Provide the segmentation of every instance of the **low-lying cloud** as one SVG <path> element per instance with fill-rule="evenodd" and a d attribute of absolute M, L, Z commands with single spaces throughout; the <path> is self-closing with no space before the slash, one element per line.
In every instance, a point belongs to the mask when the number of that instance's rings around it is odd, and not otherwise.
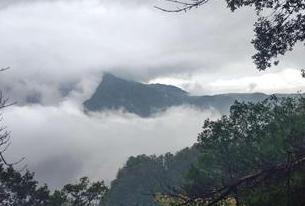
<path fill-rule="evenodd" d="M 60 186 L 82 176 L 88 176 L 94 179 L 104 179 L 108 182 L 114 178 L 119 168 L 123 166 L 128 157 L 132 155 L 145 154 L 160 154 L 168 152 L 174 152 L 191 145 L 195 142 L 204 120 L 209 117 L 214 118 L 218 116 L 217 112 L 212 110 L 208 111 L 200 111 L 193 108 L 185 107 L 180 107 L 172 108 L 167 111 L 152 118 L 144 119 L 131 114 L 122 113 L 121 111 L 101 113 L 95 113 L 88 115 L 84 114 L 82 108 L 78 106 L 73 101 L 66 101 L 61 103 L 58 107 L 37 105 L 27 106 L 14 106 L 5 111 L 5 124 L 9 127 L 12 132 L 12 144 L 7 154 L 8 159 L 12 161 L 24 156 L 27 158 L 23 164 L 27 164 L 29 169 L 36 172 L 38 179 L 43 182 L 47 182 L 52 188 Z"/>

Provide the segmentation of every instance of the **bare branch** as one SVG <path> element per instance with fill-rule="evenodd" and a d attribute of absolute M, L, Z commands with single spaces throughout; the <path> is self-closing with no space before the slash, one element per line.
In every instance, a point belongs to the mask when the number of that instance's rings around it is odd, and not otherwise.
<path fill-rule="evenodd" d="M 0 127 L 0 147 L 5 147 L 1 150 L 0 151 L 0 162 L 2 162 L 7 166 L 13 166 L 21 162 L 26 158 L 22 158 L 17 161 L 12 163 L 8 163 L 4 157 L 4 153 L 8 148 L 10 145 L 10 132 L 6 130 L 8 129 L 5 127 Z M 15 103 L 8 103 L 8 98 L 5 98 L 1 90 L 0 91 L 0 110 L 2 109 L 13 105 L 17 103 L 13 102 Z M 5 67 L 7 68 L 0 68 L 0 72 L 5 71 L 10 69 L 10 67 Z M 0 121 L 4 120 L 3 119 L 1 113 L 0 116 Z"/>
<path fill-rule="evenodd" d="M 194 8 L 197 8 L 202 5 L 207 3 L 210 0 L 194 0 L 188 1 L 170 0 L 163 0 L 174 4 L 177 4 L 182 6 L 175 9 L 166 9 L 158 6 L 154 6 L 154 8 L 158 9 L 164 12 L 173 12 L 178 13 L 183 11 L 185 12 Z"/>
<path fill-rule="evenodd" d="M 164 194 L 163 196 L 171 197 L 174 198 L 178 198 L 183 202 L 178 205 L 187 205 L 198 202 L 206 203 L 207 206 L 212 206 L 229 197 L 237 190 L 243 188 L 243 189 L 252 188 L 258 184 L 263 182 L 268 178 L 278 176 L 283 176 L 289 172 L 291 172 L 305 163 L 305 155 L 303 154 L 298 157 L 293 161 L 282 163 L 268 169 L 262 170 L 254 174 L 248 175 L 241 178 L 233 182 L 228 185 L 218 189 L 214 189 L 210 190 L 205 193 L 198 196 L 192 197 L 186 197 L 179 194 Z"/>
<path fill-rule="evenodd" d="M 25 160 L 25 157 L 22 158 L 17 161 L 12 163 L 8 163 L 4 157 L 2 152 L 0 152 L 0 158 L 3 163 L 7 166 L 11 166 L 9 167 L 14 166 L 20 163 Z"/>
<path fill-rule="evenodd" d="M 7 68 L 2 68 L 1 67 L 0 72 L 5 71 L 10 69 L 10 67 L 5 67 Z"/>

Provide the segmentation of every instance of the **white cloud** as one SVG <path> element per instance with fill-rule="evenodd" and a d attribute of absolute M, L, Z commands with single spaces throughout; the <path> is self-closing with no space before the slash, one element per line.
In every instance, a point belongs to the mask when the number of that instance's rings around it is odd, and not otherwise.
<path fill-rule="evenodd" d="M 252 92 L 263 92 L 271 94 L 276 93 L 295 93 L 301 90 L 305 89 L 305 81 L 302 77 L 300 71 L 295 69 L 286 69 L 277 72 L 269 73 L 271 72 L 262 73 L 258 76 L 250 77 L 243 77 L 236 79 L 221 79 L 211 83 L 211 87 L 212 87 L 216 90 L 223 91 L 224 89 L 237 92 L 241 92 L 240 88 L 249 88 L 243 91 Z"/>
<path fill-rule="evenodd" d="M 12 132 L 12 144 L 6 156 L 12 161 L 24 156 L 27 158 L 24 163 L 28 164 L 28 168 L 35 172 L 39 180 L 49 183 L 52 188 L 74 180 L 79 177 L 86 175 L 95 179 L 99 179 L 103 178 L 108 182 L 114 178 L 119 168 L 123 166 L 128 157 L 132 155 L 144 154 L 159 154 L 171 151 L 174 152 L 191 145 L 195 142 L 204 120 L 208 117 L 216 118 L 219 114 L 214 111 L 199 111 L 191 108 L 183 107 L 171 108 L 163 114 L 155 117 L 145 119 L 129 114 L 125 114 L 118 112 L 102 113 L 98 113 L 88 116 L 84 114 L 81 108 L 71 101 L 67 101 L 62 103 L 59 107 L 34 105 L 21 107 L 15 106 L 8 109 L 5 113 L 5 124 L 9 127 Z"/>
<path fill-rule="evenodd" d="M 166 84 L 173 84 L 186 90 L 195 95 L 204 95 L 206 91 L 206 93 L 220 94 L 225 93 L 262 92 L 267 94 L 282 93 L 295 93 L 300 91 L 304 92 L 305 86 L 305 79 L 301 76 L 301 72 L 297 69 L 288 68 L 275 71 L 257 72 L 252 75 L 241 75 L 237 73 L 228 74 L 223 76 L 217 74 L 199 75 L 195 75 L 184 77 L 179 76 L 171 78 L 158 78 L 151 81 L 153 83 L 158 82 Z"/>

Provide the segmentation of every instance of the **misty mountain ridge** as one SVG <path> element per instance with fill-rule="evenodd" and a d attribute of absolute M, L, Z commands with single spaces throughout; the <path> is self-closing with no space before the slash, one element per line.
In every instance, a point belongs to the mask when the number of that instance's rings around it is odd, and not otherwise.
<path fill-rule="evenodd" d="M 159 112 L 164 111 L 170 107 L 186 105 L 195 107 L 199 109 L 209 109 L 213 108 L 224 114 L 228 112 L 230 107 L 234 102 L 235 100 L 245 102 L 256 102 L 261 101 L 271 96 L 263 93 L 232 93 L 215 95 L 193 96 L 182 89 L 171 85 L 157 84 L 146 84 L 117 77 L 109 73 L 105 73 L 103 79 L 90 99 L 89 99 L 84 102 L 84 106 L 87 111 L 98 111 L 117 110 L 122 109 L 127 112 L 135 114 L 141 117 L 148 117 Z M 280 96 L 287 96 L 284 94 L 280 94 Z"/>

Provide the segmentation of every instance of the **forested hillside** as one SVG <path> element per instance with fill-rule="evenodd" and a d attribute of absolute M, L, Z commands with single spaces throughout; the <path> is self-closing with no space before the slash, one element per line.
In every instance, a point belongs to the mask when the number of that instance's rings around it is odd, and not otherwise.
<path fill-rule="evenodd" d="M 153 196 L 155 193 L 162 192 L 168 192 L 177 190 L 183 187 L 185 182 L 185 178 L 192 164 L 198 160 L 199 152 L 196 146 L 191 147 L 193 148 L 187 148 L 175 154 L 168 153 L 160 156 L 152 156 L 140 155 L 136 157 L 130 157 L 125 166 L 119 171 L 116 179 L 111 184 L 111 189 L 107 194 L 102 204 L 105 206 L 150 206 L 157 205 L 154 201 Z"/>
<path fill-rule="evenodd" d="M 150 156 L 142 155 L 135 157 L 130 157 L 125 166 L 119 171 L 116 179 L 112 182 L 110 190 L 101 204 L 105 206 L 124 206 L 137 205 L 141 206 L 162 205 L 168 206 L 179 205 L 193 206 L 198 204 L 203 206 L 210 205 L 241 205 L 254 206 L 259 205 L 278 206 L 293 205 L 302 206 L 304 202 L 304 173 L 305 157 L 304 153 L 305 143 L 305 118 L 304 110 L 305 101 L 304 97 L 294 98 L 280 98 L 273 96 L 263 101 L 256 103 L 249 103 L 237 102 L 231 106 L 230 113 L 215 121 L 206 120 L 198 137 L 198 142 L 192 147 L 183 150 L 174 155 L 169 153 L 161 156 Z"/>
<path fill-rule="evenodd" d="M 230 114 L 223 117 L 217 121 L 206 120 L 203 126 L 203 129 L 198 138 L 199 147 L 201 152 L 199 160 L 189 172 L 188 184 L 184 186 L 185 191 L 178 193 L 168 193 L 158 198 L 163 205 L 225 205 L 230 202 L 234 205 L 240 205 L 255 206 L 259 205 L 278 206 L 284 206 L 289 205 L 300 206 L 304 206 L 305 162 L 305 98 L 281 98 L 273 97 L 262 102 L 254 104 L 250 103 L 235 103 L 231 108 Z"/>

